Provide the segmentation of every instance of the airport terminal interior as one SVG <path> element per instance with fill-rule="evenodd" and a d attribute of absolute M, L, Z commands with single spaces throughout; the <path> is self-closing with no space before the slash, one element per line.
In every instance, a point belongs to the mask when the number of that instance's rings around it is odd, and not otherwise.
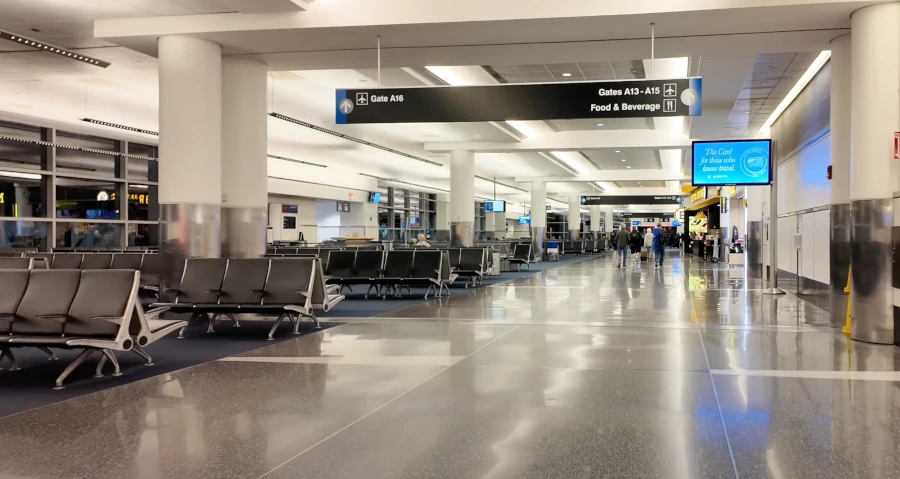
<path fill-rule="evenodd" d="M 900 2 L 880 0 L 528 0 L 0 0 L 0 478 L 451 478 L 898 478 L 900 471 L 900 217 Z"/>

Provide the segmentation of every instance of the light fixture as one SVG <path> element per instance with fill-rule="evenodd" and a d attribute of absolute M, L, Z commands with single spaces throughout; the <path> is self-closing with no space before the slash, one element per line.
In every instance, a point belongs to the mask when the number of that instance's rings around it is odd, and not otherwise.
<path fill-rule="evenodd" d="M 110 63 L 105 61 L 73 52 L 51 45 L 15 34 L 5 31 L 0 30 L 0 39 L 27 46 L 37 50 L 80 61 L 80 62 L 104 68 L 108 67 Z"/>
<path fill-rule="evenodd" d="M 41 175 L 37 174 L 20 173 L 16 172 L 6 171 L 0 171 L 0 176 L 5 177 L 24 179 L 39 180 L 41 179 Z"/>
<path fill-rule="evenodd" d="M 628 161 L 627 160 L 623 158 L 621 161 L 624 162 Z"/>
<path fill-rule="evenodd" d="M 831 55 L 831 51 L 825 50 L 820 53 L 777 107 L 763 125 L 761 131 L 771 127 L 773 123 L 777 120 L 784 111 L 795 99 L 828 61 Z"/>
<path fill-rule="evenodd" d="M 318 167 L 323 168 L 327 168 L 327 165 L 323 165 L 315 163 L 299 160 L 294 159 L 275 155 L 267 154 L 267 158 L 271 158 L 301 164 Z"/>
<path fill-rule="evenodd" d="M 626 166 L 626 169 L 630 169 L 633 167 L 629 166 Z"/>
<path fill-rule="evenodd" d="M 148 189 L 149 187 L 148 185 L 138 184 L 128 184 L 129 188 L 140 189 Z"/>
<path fill-rule="evenodd" d="M 159 136 L 159 133 L 154 131 L 137 128 L 119 124 L 94 119 L 90 118 L 82 118 L 79 120 L 86 122 L 114 128 L 122 129 L 126 130 L 155 136 Z"/>
<path fill-rule="evenodd" d="M 571 157 L 572 153 L 571 152 L 555 151 L 551 151 L 550 154 L 554 157 L 558 159 L 563 162 L 571 168 L 575 170 L 579 174 L 584 174 L 589 172 L 582 164 Z"/>
<path fill-rule="evenodd" d="M 113 156 L 118 156 L 137 159 L 141 159 L 151 161 L 158 161 L 158 158 L 139 155 L 128 154 L 116 151 L 103 150 L 99 149 L 80 147 L 63 144 L 55 143 L 39 140 L 31 140 L 8 136 L 0 135 L 0 140 L 3 140 L 50 147 L 81 151 L 106 155 Z M 67 167 L 71 169 L 80 169 L 76 167 Z"/>
<path fill-rule="evenodd" d="M 570 73 L 566 72 L 561 74 L 563 75 L 561 76 L 566 77 L 570 77 L 573 75 Z"/>
<path fill-rule="evenodd" d="M 621 150 L 615 150 L 615 153 L 621 153 Z"/>
<path fill-rule="evenodd" d="M 598 123 L 597 125 L 598 127 L 602 127 L 605 125 L 602 123 Z"/>
<path fill-rule="evenodd" d="M 385 151 L 391 153 L 433 165 L 443 167 L 443 164 L 422 158 L 390 148 L 347 135 L 328 129 L 297 119 L 273 112 L 269 116 L 324 133 L 351 141 Z"/>

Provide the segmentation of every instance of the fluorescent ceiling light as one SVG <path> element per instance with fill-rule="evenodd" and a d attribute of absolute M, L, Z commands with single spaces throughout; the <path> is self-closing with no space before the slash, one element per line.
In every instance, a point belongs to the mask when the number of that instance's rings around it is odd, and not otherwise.
<path fill-rule="evenodd" d="M 159 132 L 148 130 L 142 129 L 120 124 L 108 122 L 102 120 L 98 120 L 90 118 L 81 118 L 81 121 L 100 125 L 109 127 L 114 128 L 122 129 L 154 136 L 159 136 Z"/>
<path fill-rule="evenodd" d="M 323 168 L 327 168 L 327 166 L 319 164 L 306 161 L 289 158 L 270 154 L 267 154 L 267 157 L 280 160 L 285 161 L 301 164 L 318 167 Z"/>
<path fill-rule="evenodd" d="M 602 127 L 605 125 L 602 123 L 598 123 L 597 125 L 598 127 Z"/>
<path fill-rule="evenodd" d="M 0 171 L 0 176 L 7 177 L 24 179 L 39 180 L 41 179 L 41 175 L 37 174 L 20 173 L 16 172 L 6 171 Z"/>
<path fill-rule="evenodd" d="M 129 188 L 142 189 L 148 189 L 149 187 L 148 185 L 138 184 L 129 184 Z"/>
<path fill-rule="evenodd" d="M 562 73 L 562 76 L 565 77 L 571 77 L 572 75 L 571 73 L 565 72 L 567 73 Z"/>
<path fill-rule="evenodd" d="M 761 131 L 771 127 L 784 111 L 796 98 L 827 62 L 830 58 L 832 51 L 826 50 L 821 52 L 789 92 L 763 125 Z"/>
<path fill-rule="evenodd" d="M 537 135 L 537 133 L 523 121 L 511 120 L 505 122 L 528 138 L 531 138 Z"/>
<path fill-rule="evenodd" d="M 45 52 L 60 56 L 103 68 L 110 66 L 110 63 L 99 59 L 84 55 L 51 45 L 35 40 L 5 31 L 0 31 L 0 39 L 6 40 L 11 42 L 30 47 L 36 50 Z"/>
<path fill-rule="evenodd" d="M 441 66 L 426 66 L 425 68 L 431 73 L 450 85 L 457 86 L 466 84 L 466 83 L 452 71 L 451 67 Z"/>
<path fill-rule="evenodd" d="M 570 167 L 580 174 L 588 173 L 588 170 L 582 166 L 580 162 L 576 161 L 570 157 L 571 152 L 552 151 L 551 155 L 563 162 Z"/>

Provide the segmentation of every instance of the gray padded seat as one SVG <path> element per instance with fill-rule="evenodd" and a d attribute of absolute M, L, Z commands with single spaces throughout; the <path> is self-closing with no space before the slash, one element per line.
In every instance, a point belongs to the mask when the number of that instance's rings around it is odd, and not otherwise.
<path fill-rule="evenodd" d="M 429 294 L 433 289 L 437 295 L 437 290 L 441 284 L 441 275 L 443 252 L 438 250 L 424 251 L 420 250 L 415 252 L 413 263 L 410 274 L 410 278 L 402 280 L 402 285 L 407 286 L 413 285 L 420 286 L 428 286 L 425 296 L 426 300 Z"/>
<path fill-rule="evenodd" d="M 25 293 L 30 277 L 30 272 L 26 270 L 5 270 L 0 272 L 0 310 L 0 344 L 8 337 L 11 331 L 11 326 L 19 305 Z"/>
<path fill-rule="evenodd" d="M 101 270 L 110 269 L 113 257 L 113 253 L 95 253 L 84 255 L 79 269 L 88 270 Z"/>
<path fill-rule="evenodd" d="M 0 270 L 7 269 L 20 269 L 29 270 L 33 268 L 33 258 L 0 257 Z M 0 291 L 2 291 L 1 287 Z"/>
<path fill-rule="evenodd" d="M 64 331 L 66 337 L 85 337 L 109 339 L 115 338 L 120 328 L 117 320 L 125 315 L 125 311 L 129 301 L 136 292 L 132 291 L 135 272 L 131 270 L 86 270 L 81 272 L 81 283 L 69 309 Z"/>
<path fill-rule="evenodd" d="M 180 286 L 176 288 L 167 288 L 166 293 L 176 292 L 176 297 L 174 303 L 158 303 L 153 307 L 169 307 L 174 310 L 191 310 L 195 304 L 217 304 L 227 266 L 228 260 L 223 258 L 195 258 L 186 260 L 185 267 Z"/>
<path fill-rule="evenodd" d="M 114 255 L 109 269 L 118 269 L 141 270 L 143 254 L 127 253 L 120 253 Z M 144 278 L 142 273 L 142 284 Z"/>
<path fill-rule="evenodd" d="M 259 258 L 251 259 L 230 259 L 221 288 L 221 295 L 219 299 L 219 305 L 224 309 L 241 305 L 260 305 L 268 274 L 270 260 Z"/>
<path fill-rule="evenodd" d="M 50 268 L 53 269 L 80 269 L 84 255 L 79 253 L 63 253 L 53 255 L 53 259 Z"/>
<path fill-rule="evenodd" d="M 16 311 L 16 317 L 12 326 L 12 334 L 26 336 L 33 335 L 53 337 L 51 342 L 57 342 L 64 343 L 63 333 L 68 311 L 78 289 L 81 278 L 81 271 L 77 270 L 59 271 L 33 270 L 31 275 L 28 287 Z"/>
<path fill-rule="evenodd" d="M 314 265 L 313 288 L 312 292 L 311 305 L 314 310 L 319 310 L 327 312 L 346 297 L 337 293 L 330 289 L 326 283 L 321 260 L 316 260 Z"/>
<path fill-rule="evenodd" d="M 162 268 L 161 256 L 156 253 L 143 254 L 142 262 L 140 268 L 141 275 L 140 280 L 141 287 L 155 290 L 159 288 Z"/>
<path fill-rule="evenodd" d="M 264 288 L 264 294 L 262 303 L 263 307 L 282 306 L 295 306 L 306 307 L 312 295 L 312 289 L 313 269 L 317 261 L 312 258 L 291 258 L 279 259 L 271 259 L 269 275 Z"/>
<path fill-rule="evenodd" d="M 25 257 L 33 258 L 35 260 L 34 264 L 34 268 L 39 269 L 49 269 L 54 255 L 50 253 L 26 253 Z"/>

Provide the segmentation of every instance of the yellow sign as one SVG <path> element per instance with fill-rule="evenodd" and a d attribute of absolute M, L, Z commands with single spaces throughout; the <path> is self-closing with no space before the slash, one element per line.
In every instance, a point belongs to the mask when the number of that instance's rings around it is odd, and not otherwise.
<path fill-rule="evenodd" d="M 0 192 L 0 203 L 4 203 L 5 201 L 5 194 L 4 192 Z"/>
<path fill-rule="evenodd" d="M 729 192 L 728 197 L 729 197 L 733 196 L 736 192 L 736 186 L 730 186 L 729 188 Z"/>
<path fill-rule="evenodd" d="M 130 193 L 128 197 L 129 201 L 137 202 L 140 205 L 150 205 L 150 198 L 151 198 L 149 194 L 144 194 Z M 115 201 L 117 196 L 115 192 L 110 196 L 110 200 Z"/>
<path fill-rule="evenodd" d="M 707 191 L 705 187 L 704 188 L 700 188 L 696 190 L 691 194 L 690 199 L 691 203 L 697 202 L 697 201 L 701 200 L 706 199 Z"/>

